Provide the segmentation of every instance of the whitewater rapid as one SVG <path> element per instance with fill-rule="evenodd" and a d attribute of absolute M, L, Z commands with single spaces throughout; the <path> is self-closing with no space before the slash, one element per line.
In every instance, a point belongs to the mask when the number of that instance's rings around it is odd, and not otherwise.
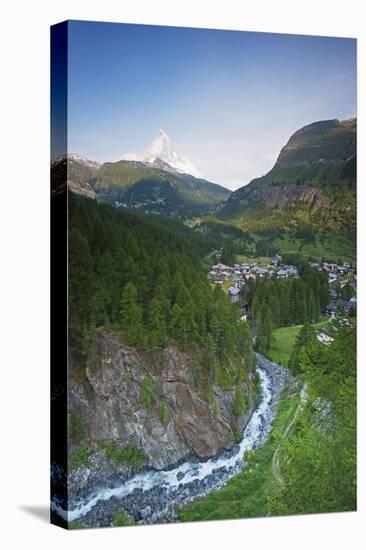
<path fill-rule="evenodd" d="M 132 495 L 137 490 L 147 495 L 156 488 L 165 488 L 171 502 L 186 488 L 195 483 L 206 482 L 201 494 L 207 494 L 211 490 L 220 488 L 245 465 L 245 454 L 263 444 L 269 434 L 275 413 L 275 403 L 283 386 L 285 378 L 285 369 L 267 360 L 258 354 L 257 359 L 257 370 L 260 380 L 261 394 L 260 401 L 244 430 L 241 442 L 230 451 L 221 454 L 206 461 L 187 461 L 172 469 L 158 471 L 154 470 L 144 471 L 116 486 L 97 489 L 93 494 L 76 502 L 70 502 L 68 510 L 63 509 L 59 502 L 53 501 L 51 505 L 54 512 L 67 521 L 78 520 L 93 510 L 98 504 L 108 501 L 113 498 L 121 500 Z M 209 480 L 212 479 L 211 488 L 207 489 Z M 185 498 L 186 502 L 193 498 Z M 199 495 L 195 494 L 194 498 Z"/>

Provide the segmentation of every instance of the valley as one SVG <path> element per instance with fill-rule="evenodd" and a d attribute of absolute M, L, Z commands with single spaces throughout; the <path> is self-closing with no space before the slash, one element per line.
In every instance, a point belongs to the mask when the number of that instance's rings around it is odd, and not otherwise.
<path fill-rule="evenodd" d="M 325 121 L 306 126 L 292 136 L 269 173 L 233 193 L 204 179 L 189 161 L 175 152 L 167 135 L 161 132 L 145 155 L 101 164 L 74 154 L 52 161 L 53 190 L 68 189 L 69 249 L 68 485 L 68 503 L 55 491 L 51 513 L 70 528 L 244 517 L 355 509 L 355 341 L 357 306 L 357 268 L 355 250 L 356 181 L 354 168 L 356 120 L 345 121 Z M 53 484 L 62 488 L 65 473 L 53 464 Z M 301 390 L 305 385 L 308 399 L 300 409 Z M 309 498 L 303 489 L 318 480 Z M 337 471 L 341 472 L 343 483 L 338 486 Z M 319 459 L 308 465 L 311 454 Z"/>

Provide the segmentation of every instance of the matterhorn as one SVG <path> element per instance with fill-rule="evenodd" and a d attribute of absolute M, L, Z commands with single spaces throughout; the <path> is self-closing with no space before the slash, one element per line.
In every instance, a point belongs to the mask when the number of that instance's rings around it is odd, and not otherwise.
<path fill-rule="evenodd" d="M 174 173 L 189 174 L 197 178 L 202 178 L 203 176 L 193 164 L 174 150 L 171 140 L 164 130 L 160 129 L 158 134 L 155 138 L 146 152 L 141 155 L 131 154 L 126 154 L 121 157 L 125 160 L 138 160 L 145 163 L 153 165 L 157 167 Z"/>

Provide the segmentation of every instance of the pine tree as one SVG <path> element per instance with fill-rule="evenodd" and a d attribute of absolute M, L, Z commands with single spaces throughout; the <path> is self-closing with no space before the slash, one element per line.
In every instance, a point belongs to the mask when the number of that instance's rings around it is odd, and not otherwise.
<path fill-rule="evenodd" d="M 313 329 L 309 323 L 305 323 L 299 332 L 296 338 L 294 347 L 291 355 L 289 361 L 289 367 L 291 371 L 295 374 L 299 373 L 301 369 L 301 363 L 305 353 L 307 349 L 311 344 L 315 342 L 315 333 Z"/>
<path fill-rule="evenodd" d="M 149 315 L 148 319 L 149 337 L 150 343 L 154 346 L 160 346 L 164 344 L 166 340 L 167 334 L 167 330 L 165 317 L 164 312 L 164 303 L 157 298 L 153 298 L 149 305 Z"/>
<path fill-rule="evenodd" d="M 131 345 L 143 347 L 145 334 L 142 320 L 143 318 L 143 312 L 141 307 L 137 301 L 137 291 L 135 285 L 132 283 L 128 283 L 123 289 L 120 302 L 120 323 L 124 333 L 127 343 Z"/>

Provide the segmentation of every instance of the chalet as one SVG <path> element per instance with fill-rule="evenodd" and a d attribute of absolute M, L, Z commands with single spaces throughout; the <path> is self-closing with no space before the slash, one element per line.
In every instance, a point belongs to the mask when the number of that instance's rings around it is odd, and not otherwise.
<path fill-rule="evenodd" d="M 209 272 L 207 276 L 210 281 L 211 281 L 215 280 L 217 276 L 217 272 L 212 270 L 212 271 Z"/>
<path fill-rule="evenodd" d="M 236 287 L 230 287 L 228 290 L 229 295 L 231 303 L 238 303 L 239 301 L 240 295 L 240 289 Z"/>

